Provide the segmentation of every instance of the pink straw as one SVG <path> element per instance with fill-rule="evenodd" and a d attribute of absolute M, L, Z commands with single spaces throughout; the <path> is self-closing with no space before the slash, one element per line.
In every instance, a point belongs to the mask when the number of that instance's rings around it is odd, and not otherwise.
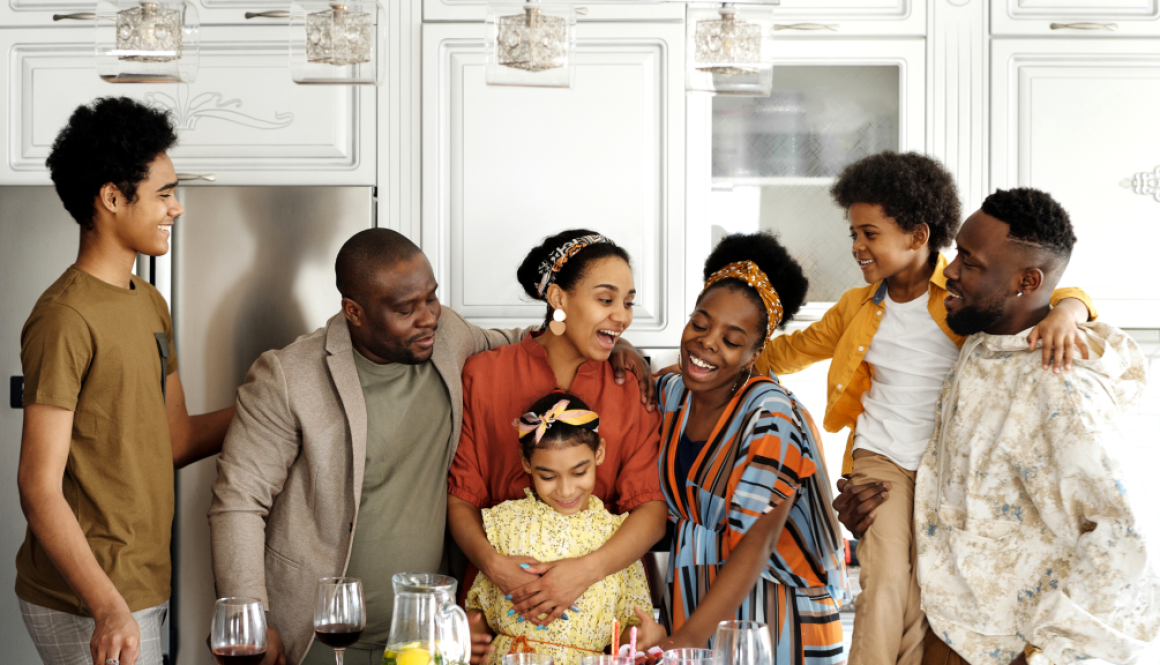
<path fill-rule="evenodd" d="M 635 662 L 636 655 L 637 633 L 637 626 L 632 626 L 630 630 L 630 656 Z"/>
<path fill-rule="evenodd" d="M 619 641 L 620 627 L 618 619 L 614 619 L 612 626 L 612 640 L 611 644 L 612 648 L 611 652 L 613 656 L 617 655 L 619 648 Z"/>

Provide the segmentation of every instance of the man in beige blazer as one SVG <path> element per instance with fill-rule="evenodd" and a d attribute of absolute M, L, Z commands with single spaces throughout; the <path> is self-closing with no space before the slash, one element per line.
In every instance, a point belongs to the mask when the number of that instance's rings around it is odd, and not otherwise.
<path fill-rule="evenodd" d="M 356 233 L 342 248 L 336 262 L 337 284 L 343 296 L 342 312 L 318 330 L 282 349 L 265 352 L 254 364 L 238 393 L 237 414 L 223 443 L 209 516 L 217 595 L 260 598 L 268 612 L 271 640 L 265 664 L 335 661 L 328 649 L 314 642 L 312 619 L 317 584 L 320 577 L 345 575 L 362 578 L 367 599 L 367 631 L 346 654 L 346 663 L 376 665 L 385 646 L 393 597 L 389 579 L 394 572 L 446 570 L 444 548 L 447 471 L 460 435 L 462 410 L 461 371 L 470 355 L 520 340 L 527 330 L 483 330 L 438 303 L 434 273 L 420 249 L 400 234 L 381 228 Z M 629 346 L 613 360 L 652 385 L 644 362 Z"/>

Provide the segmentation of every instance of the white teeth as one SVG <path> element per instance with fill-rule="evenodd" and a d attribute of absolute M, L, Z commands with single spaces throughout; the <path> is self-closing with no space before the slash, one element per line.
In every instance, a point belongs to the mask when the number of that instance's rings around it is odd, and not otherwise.
<path fill-rule="evenodd" d="M 609 330 L 598 330 L 598 333 L 612 337 L 617 337 L 622 333 L 618 332 Z"/>
<path fill-rule="evenodd" d="M 871 260 L 858 260 L 859 265 L 863 266 L 863 267 L 871 264 L 875 261 Z"/>
<path fill-rule="evenodd" d="M 691 363 L 698 367 L 715 371 L 716 367 L 705 362 L 700 360 L 695 356 L 690 355 L 690 359 Z"/>

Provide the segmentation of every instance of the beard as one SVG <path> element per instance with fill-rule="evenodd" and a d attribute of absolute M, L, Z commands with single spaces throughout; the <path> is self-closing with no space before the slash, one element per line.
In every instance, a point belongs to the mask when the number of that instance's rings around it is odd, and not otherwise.
<path fill-rule="evenodd" d="M 946 321 L 951 330 L 957 334 L 965 337 L 977 333 L 982 332 L 989 328 L 1003 316 L 1003 300 L 997 299 L 983 305 L 969 307 L 965 305 L 953 314 L 948 314 Z"/>
<path fill-rule="evenodd" d="M 419 357 L 411 347 L 414 342 L 429 335 L 425 333 L 408 339 L 401 343 L 394 341 L 388 341 L 377 339 L 370 341 L 367 345 L 368 349 L 378 357 L 386 360 L 390 363 L 397 363 L 407 365 L 418 365 L 427 362 L 433 353 L 433 347 L 430 352 L 426 353 L 426 357 Z M 438 324 L 431 331 L 437 330 Z"/>

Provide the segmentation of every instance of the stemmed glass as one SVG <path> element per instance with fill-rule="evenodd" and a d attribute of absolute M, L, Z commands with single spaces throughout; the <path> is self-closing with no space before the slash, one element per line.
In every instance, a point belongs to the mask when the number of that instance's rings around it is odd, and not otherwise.
<path fill-rule="evenodd" d="M 662 665 L 713 665 L 713 651 L 708 649 L 684 648 L 680 649 L 672 649 L 664 652 L 662 658 Z"/>
<path fill-rule="evenodd" d="M 335 650 L 337 665 L 342 665 L 345 648 L 356 643 L 365 627 L 365 610 L 362 582 L 358 578 L 335 577 L 321 578 L 318 585 L 314 622 L 315 633 L 318 639 Z"/>
<path fill-rule="evenodd" d="M 262 603 L 257 599 L 232 597 L 218 599 L 215 604 L 210 640 L 210 648 L 218 665 L 257 665 L 264 659 L 267 649 L 267 627 Z"/>
<path fill-rule="evenodd" d="M 769 630 L 765 623 L 750 621 L 723 621 L 718 626 L 714 641 L 714 651 L 713 665 L 772 665 L 772 651 Z"/>

